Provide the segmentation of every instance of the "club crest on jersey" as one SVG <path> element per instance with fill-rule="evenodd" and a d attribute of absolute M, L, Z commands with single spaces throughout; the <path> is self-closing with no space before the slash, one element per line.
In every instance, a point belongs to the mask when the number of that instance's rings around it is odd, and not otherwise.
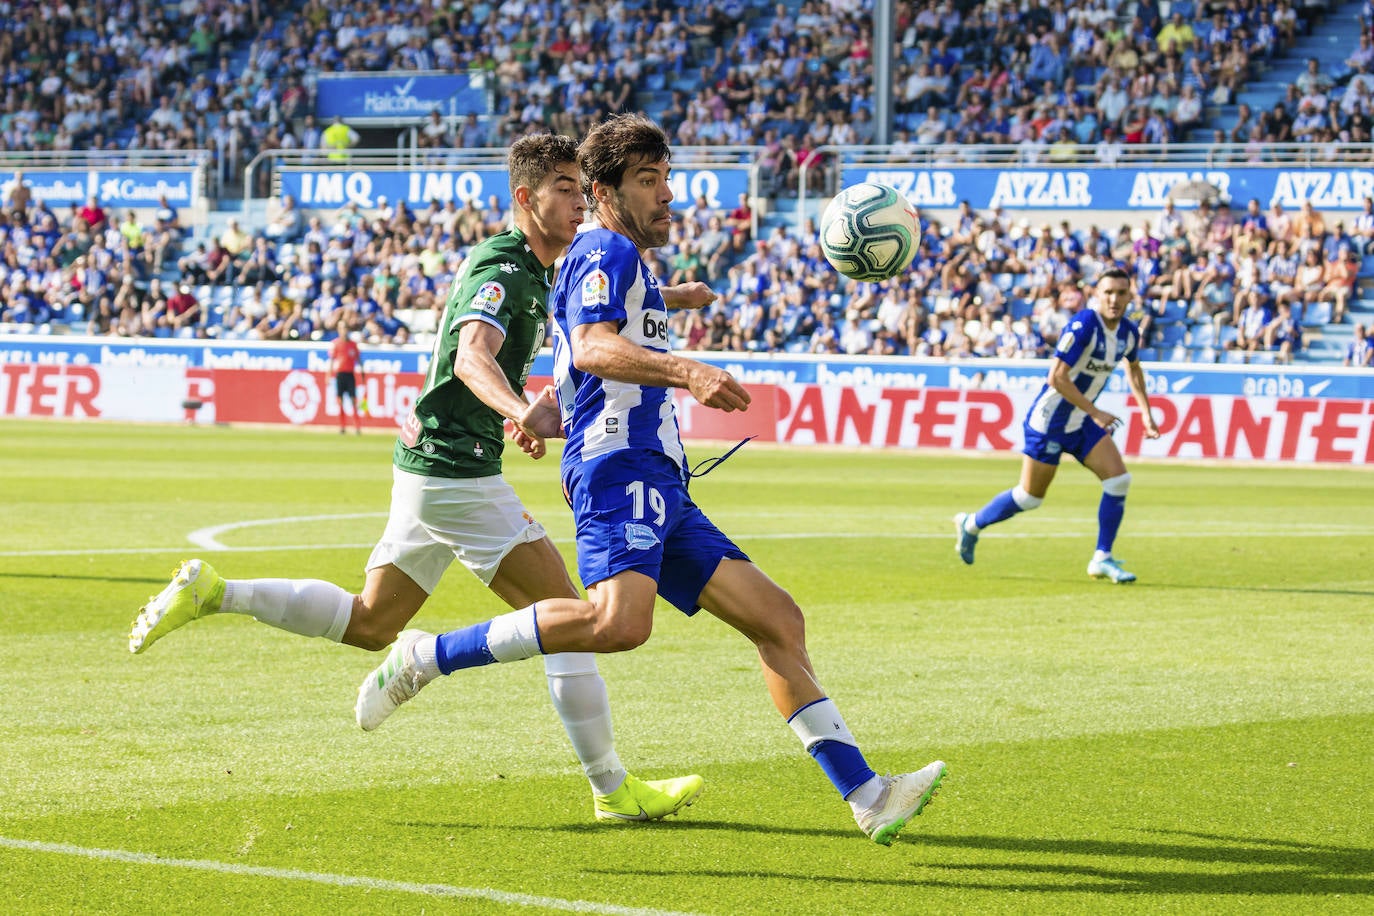
<path fill-rule="evenodd" d="M 658 544 L 659 540 L 653 529 L 646 525 L 635 523 L 625 523 L 626 544 L 628 549 L 635 550 L 649 550 Z"/>
<path fill-rule="evenodd" d="M 604 271 L 597 269 L 585 277 L 582 283 L 582 305 L 609 305 L 609 278 Z"/>
<path fill-rule="evenodd" d="M 506 292 L 502 284 L 494 281 L 488 281 L 481 286 L 472 300 L 471 308 L 493 315 L 497 313 L 506 296 Z"/>

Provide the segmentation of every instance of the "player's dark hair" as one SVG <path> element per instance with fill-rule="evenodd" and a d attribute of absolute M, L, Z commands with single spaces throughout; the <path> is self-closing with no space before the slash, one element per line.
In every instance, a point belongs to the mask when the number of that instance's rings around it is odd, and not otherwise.
<path fill-rule="evenodd" d="M 1130 276 L 1124 268 L 1118 267 L 1111 267 L 1101 273 L 1098 278 L 1099 283 L 1105 279 L 1118 279 L 1125 280 L 1129 282 Z"/>
<path fill-rule="evenodd" d="M 612 118 L 596 126 L 584 139 L 578 148 L 578 163 L 581 173 L 582 189 L 590 211 L 595 212 L 597 203 L 592 194 L 593 181 L 618 189 L 630 164 L 666 162 L 671 158 L 671 151 L 666 133 L 655 123 L 640 114 L 624 114 Z"/>
<path fill-rule="evenodd" d="M 577 162 L 577 146 L 571 138 L 554 134 L 537 134 L 520 138 L 511 146 L 508 157 L 510 189 L 513 195 L 516 188 L 522 185 L 536 190 L 558 165 Z"/>

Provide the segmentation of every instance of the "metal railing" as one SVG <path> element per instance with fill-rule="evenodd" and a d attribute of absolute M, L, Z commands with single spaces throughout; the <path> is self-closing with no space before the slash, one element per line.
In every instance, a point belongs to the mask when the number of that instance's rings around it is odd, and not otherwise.
<path fill-rule="evenodd" d="M 27 171 L 31 170 L 84 168 L 88 169 L 137 167 L 196 168 L 210 161 L 213 157 L 210 150 L 180 150 L 122 149 L 118 150 L 72 150 L 68 151 L 40 150 L 30 151 L 0 150 L 0 168 Z"/>
<path fill-rule="evenodd" d="M 1079 167 L 1108 168 L 1150 166 L 1222 168 L 1236 166 L 1284 166 L 1335 167 L 1353 165 L 1374 165 L 1374 143 L 1267 143 L 1254 149 L 1247 144 L 1204 144 L 1194 143 L 1146 144 L 1119 144 L 1109 162 L 1097 157 L 1098 144 L 1079 144 L 1068 154 L 1057 157 L 1052 146 L 1023 147 L 1017 144 L 940 144 L 887 146 L 825 146 L 817 149 L 852 165 L 888 163 L 935 168 Z"/>

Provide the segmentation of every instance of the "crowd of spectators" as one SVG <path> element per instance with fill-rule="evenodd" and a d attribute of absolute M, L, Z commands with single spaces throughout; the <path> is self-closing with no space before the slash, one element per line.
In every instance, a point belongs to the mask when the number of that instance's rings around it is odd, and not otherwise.
<path fill-rule="evenodd" d="M 1096 277 L 1105 267 L 1122 266 L 1134 277 L 1134 302 L 1130 315 L 1142 328 L 1144 348 L 1162 358 L 1174 358 L 1187 333 L 1199 359 L 1216 360 L 1226 350 L 1273 353 L 1268 359 L 1288 363 L 1303 346 L 1305 324 L 1342 323 L 1354 294 L 1364 252 L 1374 250 L 1374 199 L 1367 201 L 1349 231 L 1342 220 L 1328 221 L 1308 203 L 1292 215 L 1276 204 L 1265 213 L 1253 199 L 1240 215 L 1205 201 L 1185 215 L 1168 202 L 1156 218 L 1113 230 L 1096 226 L 1076 231 L 1066 219 L 1057 226 L 1010 219 L 1001 210 L 981 215 L 965 204 L 948 224 L 921 216 L 922 240 L 911 268 L 893 280 L 870 284 L 844 280 L 824 264 L 813 224 L 798 234 L 777 230 L 728 267 L 720 305 L 708 313 L 676 313 L 670 325 L 686 349 L 972 357 L 1034 358 L 1048 355 L 1070 317 L 1085 304 Z M 680 275 L 674 267 L 705 233 L 687 216 L 657 255 L 659 274 L 677 279 L 708 279 L 695 270 Z"/>
<path fill-rule="evenodd" d="M 749 144 L 759 147 L 766 197 L 789 193 L 822 146 L 872 141 L 873 50 L 868 2 L 793 0 L 776 6 L 733 0 L 698 6 L 617 0 L 574 5 L 560 0 L 484 2 L 447 8 L 410 1 L 384 6 L 211 0 L 38 3 L 7 0 L 0 35 L 0 149 L 207 149 L 245 159 L 260 149 L 332 146 L 311 112 L 315 75 L 340 70 L 475 70 L 497 99 L 495 116 L 452 122 L 433 114 L 416 132 L 425 148 L 504 146 L 526 132 L 552 129 L 576 135 L 609 113 L 647 107 L 682 145 Z M 1302 346 L 1303 311 L 1343 320 L 1354 286 L 1344 245 L 1361 253 L 1374 226 L 1326 226 L 1312 215 L 1198 210 L 1185 217 L 1167 210 L 1158 224 L 1072 231 L 964 209 L 948 227 L 923 218 L 923 242 L 910 272 L 883 285 L 850 284 L 823 263 L 812 226 L 753 237 L 748 205 L 714 212 L 700 200 L 679 220 L 655 267 L 666 280 L 706 279 L 722 291 L 722 304 L 709 313 L 675 315 L 672 328 L 683 346 L 719 349 L 986 356 L 1043 356 L 1103 264 L 1122 263 L 1138 278 L 1136 311 L 1152 344 L 1176 341 L 1165 329 L 1179 317 L 1210 326 L 1215 345 L 1291 353 Z M 260 232 L 233 224 L 204 244 L 189 239 L 166 201 L 146 226 L 135 214 L 106 214 L 95 199 L 57 214 L 37 201 L 1 216 L 0 319 L 21 323 L 74 319 L 98 334 L 313 340 L 356 331 L 375 343 L 410 339 L 399 313 L 435 308 L 468 247 L 505 223 L 505 213 L 469 202 L 412 213 L 402 203 L 365 213 L 354 207 L 305 224 L 293 205 Z M 1016 144 L 1030 161 L 1116 160 L 1127 143 L 1180 141 L 1202 121 L 1204 106 L 1230 102 L 1258 62 L 1283 54 L 1325 5 L 1292 0 L 1174 1 L 1163 18 L 1156 0 L 1057 0 L 1028 4 L 915 0 L 896 4 L 897 155 L 929 145 L 953 161 L 976 156 L 981 144 Z M 1374 3 L 1343 73 L 1326 73 L 1314 60 L 1272 110 L 1255 114 L 1243 103 L 1225 139 L 1248 145 L 1257 159 L 1276 141 L 1369 139 Z"/>
<path fill-rule="evenodd" d="M 893 280 L 868 284 L 844 279 L 825 262 L 812 221 L 795 230 L 779 225 L 755 237 L 747 198 L 730 210 L 712 208 L 702 197 L 676 216 L 666 245 L 646 255 L 650 268 L 667 283 L 707 281 L 721 296 L 709 310 L 674 313 L 669 323 L 674 345 L 685 349 L 1034 359 L 1048 355 L 1070 317 L 1086 303 L 1097 274 L 1111 265 L 1126 268 L 1135 280 L 1134 318 L 1150 354 L 1174 359 L 1185 327 L 1199 359 L 1215 360 L 1226 350 L 1274 352 L 1268 359 L 1287 362 L 1303 347 L 1304 325 L 1346 322 L 1364 252 L 1374 253 L 1374 199 L 1348 227 L 1342 219 L 1327 220 L 1309 203 L 1290 215 L 1277 203 L 1265 211 L 1253 199 L 1240 214 L 1224 202 L 1179 212 L 1172 203 L 1135 226 L 1073 228 L 1068 221 L 1033 226 L 1000 210 L 980 214 L 965 203 L 949 221 L 920 215 L 921 240 L 911 267 Z M 345 333 L 375 345 L 413 341 L 409 321 L 432 330 L 455 273 L 472 245 L 509 225 L 510 213 L 494 205 L 436 203 L 417 213 L 400 202 L 366 210 L 352 203 L 332 214 L 304 216 L 288 196 L 270 224 L 245 228 L 232 218 L 222 232 L 204 242 L 185 238 L 175 208 L 160 207 L 152 225 L 103 211 L 96 200 L 57 214 L 39 202 L 0 212 L 0 321 L 39 325 L 53 319 L 75 323 L 91 335 L 269 340 L 327 340 Z"/>
<path fill-rule="evenodd" d="M 55 4 L 8 0 L 0 41 L 0 75 L 6 92 L 0 118 L 0 150 L 207 149 L 240 165 L 259 150 L 321 147 L 323 130 L 310 112 L 317 75 L 333 71 L 438 70 L 477 72 L 496 101 L 494 115 L 455 123 L 439 118 L 425 124 L 419 139 L 425 146 L 506 146 L 525 132 L 550 129 L 577 136 L 608 113 L 641 108 L 661 119 L 679 145 L 748 144 L 766 146 L 771 173 L 781 190 L 821 145 L 866 143 L 874 139 L 871 4 L 860 0 L 790 0 L 785 4 L 724 0 L 704 5 L 620 0 L 575 4 L 562 0 L 509 0 L 444 6 L 407 0 L 379 7 L 362 3 L 274 3 L 263 0 L 79 0 Z M 1284 52 L 1324 7 L 1287 0 L 1176 1 L 1164 20 L 1157 0 L 1050 0 L 1030 4 L 909 0 L 897 3 L 895 87 L 899 144 L 943 145 L 952 157 L 976 155 L 975 144 L 1022 144 L 1028 157 L 1068 160 L 1122 144 L 1178 141 L 1202 122 L 1205 105 L 1229 103 L 1257 63 Z M 1228 134 L 1239 143 L 1367 135 L 1373 51 L 1365 41 L 1350 60 L 1346 86 L 1336 99 L 1331 76 L 1316 72 L 1273 112 L 1242 113 Z"/>

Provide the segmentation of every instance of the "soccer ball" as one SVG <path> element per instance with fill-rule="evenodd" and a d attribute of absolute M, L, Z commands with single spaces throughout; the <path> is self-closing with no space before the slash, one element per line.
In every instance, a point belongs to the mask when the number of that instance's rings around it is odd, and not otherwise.
<path fill-rule="evenodd" d="M 829 263 L 843 275 L 857 281 L 874 282 L 891 278 L 907 268 L 913 260 L 920 239 L 914 213 L 903 195 L 891 187 L 873 183 L 861 183 L 846 188 L 829 203 L 822 216 L 820 226 L 820 246 Z"/>

